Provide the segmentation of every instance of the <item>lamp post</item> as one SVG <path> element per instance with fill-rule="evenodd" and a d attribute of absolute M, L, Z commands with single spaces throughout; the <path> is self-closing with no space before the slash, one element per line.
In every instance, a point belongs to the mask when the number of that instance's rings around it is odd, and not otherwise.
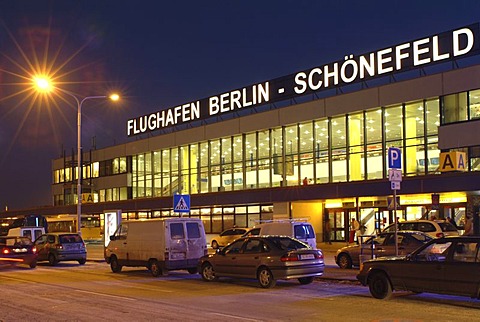
<path fill-rule="evenodd" d="M 77 177 L 77 232 L 81 235 L 81 226 L 82 204 L 82 181 L 83 177 L 82 160 L 81 132 L 82 105 L 85 101 L 95 99 L 106 99 L 107 97 L 116 102 L 119 98 L 119 95 L 115 94 L 110 95 L 109 97 L 104 95 L 100 96 L 87 96 L 80 100 L 76 95 L 66 90 L 55 87 L 56 89 L 65 94 L 74 98 L 77 104 L 77 172 L 78 170 Z M 48 78 L 44 77 L 35 77 L 34 81 L 38 91 L 45 92 L 51 92 L 54 88 L 51 84 L 51 82 Z"/>
<path fill-rule="evenodd" d="M 77 172 L 77 232 L 81 235 L 81 226 L 82 204 L 82 185 L 83 173 L 82 160 L 83 158 L 81 142 L 81 132 L 82 106 L 85 101 L 93 99 L 104 99 L 108 96 L 88 96 L 84 98 L 80 101 L 76 96 L 69 92 L 61 90 L 62 92 L 74 98 L 77 104 Z"/>

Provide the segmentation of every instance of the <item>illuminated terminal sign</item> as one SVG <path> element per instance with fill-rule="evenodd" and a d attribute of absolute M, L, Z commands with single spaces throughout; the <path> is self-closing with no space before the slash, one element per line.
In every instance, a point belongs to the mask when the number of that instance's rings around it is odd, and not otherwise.
<path fill-rule="evenodd" d="M 186 123 L 204 119 L 241 109 L 253 107 L 285 100 L 311 93 L 329 89 L 413 69 L 447 61 L 479 54 L 479 22 L 468 26 L 431 36 L 389 47 L 373 52 L 356 56 L 352 54 L 344 56 L 345 59 L 278 78 L 231 91 L 138 117 L 127 121 L 127 135 L 132 136 Z"/>

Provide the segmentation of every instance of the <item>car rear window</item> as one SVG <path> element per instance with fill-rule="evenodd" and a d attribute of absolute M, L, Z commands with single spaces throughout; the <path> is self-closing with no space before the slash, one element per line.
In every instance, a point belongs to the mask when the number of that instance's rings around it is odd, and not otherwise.
<path fill-rule="evenodd" d="M 83 242 L 82 238 L 78 235 L 74 234 L 70 234 L 68 235 L 60 235 L 59 237 L 59 241 L 61 244 L 68 243 L 79 243 Z"/>
<path fill-rule="evenodd" d="M 436 230 L 435 226 L 431 223 L 421 222 L 419 223 L 418 224 L 418 228 L 417 230 L 424 232 L 435 232 Z"/>
<path fill-rule="evenodd" d="M 0 245 L 13 246 L 27 246 L 32 245 L 32 241 L 28 238 L 22 237 L 15 237 L 11 238 L 7 237 L 8 238 L 0 238 Z"/>
<path fill-rule="evenodd" d="M 457 230 L 451 223 L 447 222 L 440 222 L 438 223 L 442 230 L 443 231 L 457 231 Z"/>
<path fill-rule="evenodd" d="M 311 225 L 301 224 L 300 225 L 296 225 L 294 226 L 294 230 L 295 238 L 305 239 L 306 238 L 315 238 L 315 236 L 313 228 Z"/>
<path fill-rule="evenodd" d="M 294 239 L 288 238 L 274 238 L 270 239 L 275 246 L 280 249 L 285 250 L 294 250 L 298 249 L 309 248 L 309 246 L 301 242 Z"/>

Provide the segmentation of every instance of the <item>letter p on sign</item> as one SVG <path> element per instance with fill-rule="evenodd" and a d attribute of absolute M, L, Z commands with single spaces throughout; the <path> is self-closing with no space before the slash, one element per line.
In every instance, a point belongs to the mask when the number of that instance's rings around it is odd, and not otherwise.
<path fill-rule="evenodd" d="M 390 147 L 388 150 L 388 167 L 394 169 L 401 169 L 401 150 L 398 148 Z"/>

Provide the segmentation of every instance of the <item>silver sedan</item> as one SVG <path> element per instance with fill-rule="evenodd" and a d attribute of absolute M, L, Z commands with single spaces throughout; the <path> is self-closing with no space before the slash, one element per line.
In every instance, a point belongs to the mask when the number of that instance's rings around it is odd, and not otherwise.
<path fill-rule="evenodd" d="M 214 281 L 220 277 L 251 278 L 257 279 L 260 286 L 264 288 L 273 287 L 278 279 L 298 279 L 301 284 L 308 284 L 313 281 L 314 277 L 323 275 L 324 269 L 324 258 L 321 250 L 311 248 L 306 244 L 288 236 L 247 236 L 239 239 L 213 254 L 202 257 L 199 262 L 198 269 L 204 281 Z"/>

